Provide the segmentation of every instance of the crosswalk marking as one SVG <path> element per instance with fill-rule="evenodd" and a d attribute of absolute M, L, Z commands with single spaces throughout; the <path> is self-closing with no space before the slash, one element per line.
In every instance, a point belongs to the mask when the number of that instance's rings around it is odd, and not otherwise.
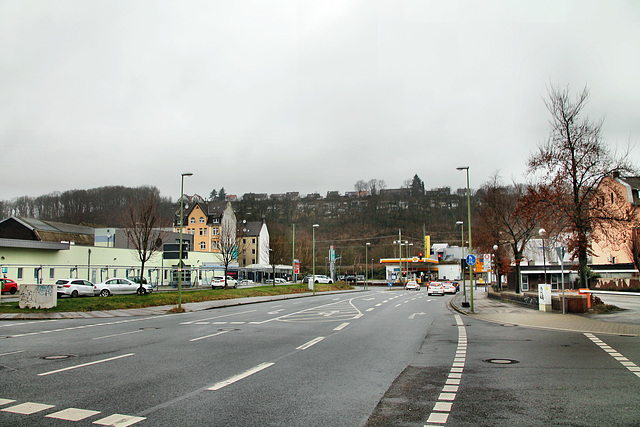
<path fill-rule="evenodd" d="M 93 422 L 93 424 L 108 426 L 126 427 L 147 419 L 145 417 L 141 417 L 131 416 L 119 414 L 115 414 L 108 417 Z"/>
<path fill-rule="evenodd" d="M 3 409 L 1 411 L 20 414 L 27 415 L 33 414 L 47 409 L 53 408 L 56 405 L 50 405 L 31 402 L 26 402 Z"/>
<path fill-rule="evenodd" d="M 100 413 L 100 411 L 85 410 L 81 409 L 73 408 L 69 408 L 61 411 L 56 412 L 52 414 L 46 415 L 46 417 L 51 418 L 59 419 L 69 421 L 79 421 L 91 417 Z"/>

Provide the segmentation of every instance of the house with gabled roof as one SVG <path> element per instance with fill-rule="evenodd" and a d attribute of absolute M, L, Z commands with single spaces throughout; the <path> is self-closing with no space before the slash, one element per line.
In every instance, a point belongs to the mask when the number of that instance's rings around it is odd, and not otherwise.
<path fill-rule="evenodd" d="M 193 250 L 196 252 L 208 252 L 219 253 L 220 237 L 223 228 L 228 227 L 235 235 L 236 225 L 236 217 L 231 204 L 229 201 L 216 200 L 206 203 L 197 201 L 193 203 L 187 208 L 181 222 L 178 214 L 174 222 L 174 231 L 179 232 L 181 223 L 183 234 L 187 234 L 193 236 Z"/>
<path fill-rule="evenodd" d="M 261 221 L 250 222 L 244 221 L 238 225 L 238 234 L 239 238 L 238 251 L 238 263 L 240 268 L 247 267 L 253 265 L 265 265 L 269 264 L 269 233 L 264 219 Z"/>

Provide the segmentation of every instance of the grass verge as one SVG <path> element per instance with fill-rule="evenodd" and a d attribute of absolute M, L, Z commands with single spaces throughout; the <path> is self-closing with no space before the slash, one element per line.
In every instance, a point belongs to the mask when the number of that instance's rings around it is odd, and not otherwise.
<path fill-rule="evenodd" d="M 107 297 L 58 298 L 56 307 L 49 309 L 21 309 L 18 302 L 0 302 L 0 313 L 68 312 L 114 310 L 130 309 L 168 305 L 177 305 L 179 296 L 177 290 L 168 292 L 154 292 L 145 296 L 131 295 L 118 295 Z M 304 293 L 309 292 L 307 284 L 299 283 L 290 285 L 266 286 L 247 288 L 214 290 L 210 289 L 196 290 L 184 290 L 181 294 L 181 303 L 199 302 L 239 298 Z M 353 289 L 353 287 L 343 282 L 331 284 L 315 284 L 315 292 L 322 292 Z"/>

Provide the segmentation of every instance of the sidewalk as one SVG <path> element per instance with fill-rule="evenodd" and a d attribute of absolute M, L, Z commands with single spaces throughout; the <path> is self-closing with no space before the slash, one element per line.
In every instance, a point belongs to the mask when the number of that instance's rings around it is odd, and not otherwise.
<path fill-rule="evenodd" d="M 462 307 L 463 297 L 462 292 L 458 292 L 450 302 L 451 307 L 462 314 L 478 319 L 502 324 L 532 327 L 565 331 L 599 333 L 640 336 L 640 324 L 607 322 L 590 318 L 586 315 L 569 314 L 543 312 L 514 303 L 503 302 L 489 298 L 483 288 L 479 287 L 474 290 L 474 312 L 472 313 L 469 307 Z M 467 301 L 469 301 L 469 292 L 467 288 Z"/>

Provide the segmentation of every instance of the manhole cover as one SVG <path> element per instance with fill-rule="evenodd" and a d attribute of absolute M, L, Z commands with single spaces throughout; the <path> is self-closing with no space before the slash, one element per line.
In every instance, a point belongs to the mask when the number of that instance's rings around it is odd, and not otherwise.
<path fill-rule="evenodd" d="M 48 356 L 43 356 L 42 359 L 47 360 L 55 360 L 66 359 L 74 357 L 73 355 L 52 355 Z"/>
<path fill-rule="evenodd" d="M 492 359 L 488 359 L 484 360 L 485 362 L 495 364 L 514 364 L 519 363 L 519 361 L 511 359 L 504 359 L 498 358 L 494 358 Z"/>

